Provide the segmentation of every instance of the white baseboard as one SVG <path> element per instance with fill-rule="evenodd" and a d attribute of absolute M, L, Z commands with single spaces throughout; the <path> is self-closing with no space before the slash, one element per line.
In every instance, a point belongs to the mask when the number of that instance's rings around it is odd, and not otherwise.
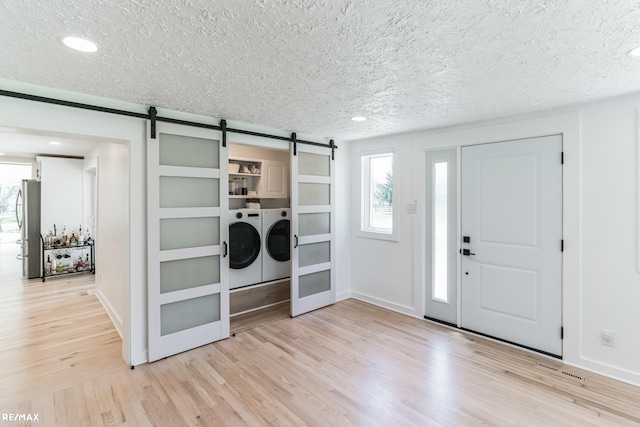
<path fill-rule="evenodd" d="M 575 363 L 564 361 L 567 365 L 572 366 L 610 378 L 639 387 L 640 387 L 640 374 L 613 366 L 582 357 L 580 357 L 579 362 Z"/>
<path fill-rule="evenodd" d="M 362 293 L 351 291 L 351 297 L 365 302 L 407 315 L 412 317 L 416 317 L 415 311 L 413 307 L 401 305 L 377 298 Z"/>
<path fill-rule="evenodd" d="M 348 299 L 352 297 L 352 293 L 350 291 L 346 291 L 339 294 L 336 294 L 336 302 L 337 302 Z"/>
<path fill-rule="evenodd" d="M 123 325 L 122 319 L 118 316 L 116 312 L 111 305 L 108 300 L 107 300 L 98 288 L 95 293 L 97 297 L 107 313 L 121 338 L 123 340 L 123 335 L 122 331 Z"/>

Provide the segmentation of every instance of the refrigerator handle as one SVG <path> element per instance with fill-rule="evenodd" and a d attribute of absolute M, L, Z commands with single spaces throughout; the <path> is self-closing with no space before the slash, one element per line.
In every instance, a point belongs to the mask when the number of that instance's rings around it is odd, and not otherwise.
<path fill-rule="evenodd" d="M 22 229 L 21 218 L 19 217 L 19 213 L 18 208 L 20 200 L 22 197 L 22 189 L 19 189 L 16 198 L 15 210 L 16 216 L 16 222 L 18 226 L 19 229 Z"/>

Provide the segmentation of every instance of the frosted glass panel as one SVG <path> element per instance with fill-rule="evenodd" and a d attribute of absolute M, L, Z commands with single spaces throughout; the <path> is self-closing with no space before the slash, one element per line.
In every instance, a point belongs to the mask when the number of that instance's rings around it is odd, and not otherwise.
<path fill-rule="evenodd" d="M 160 250 L 166 250 L 218 245 L 220 240 L 220 217 L 202 217 L 200 218 L 187 218 L 165 219 L 160 219 Z"/>
<path fill-rule="evenodd" d="M 330 156 L 303 152 L 298 152 L 298 174 L 303 175 L 330 176 Z"/>
<path fill-rule="evenodd" d="M 161 332 L 162 336 L 218 321 L 220 320 L 220 294 L 214 294 L 176 302 L 163 305 L 160 306 Z"/>
<path fill-rule="evenodd" d="M 301 206 L 316 205 L 330 205 L 330 184 L 300 183 L 299 183 L 298 187 L 299 189 L 299 200 L 298 204 Z"/>
<path fill-rule="evenodd" d="M 331 286 L 331 280 L 330 269 L 302 276 L 299 277 L 299 297 L 302 298 L 330 290 Z"/>
<path fill-rule="evenodd" d="M 220 282 L 220 258 L 217 254 L 216 256 L 210 256 L 169 261 L 160 262 L 160 292 L 163 293 L 196 287 Z"/>
<path fill-rule="evenodd" d="M 219 180 L 211 178 L 194 178 L 182 177 L 160 176 L 160 208 L 167 208 L 192 207 L 219 207 Z"/>
<path fill-rule="evenodd" d="M 432 218 L 433 233 L 433 249 L 432 254 L 433 275 L 432 298 L 439 301 L 448 302 L 448 260 L 449 256 L 448 245 L 448 219 L 449 215 L 448 210 L 448 162 L 438 162 L 433 165 L 433 180 L 432 199 L 433 214 Z"/>
<path fill-rule="evenodd" d="M 325 213 L 299 214 L 298 218 L 299 236 L 307 236 L 330 233 L 330 213 Z"/>
<path fill-rule="evenodd" d="M 330 242 L 322 242 L 318 243 L 301 245 L 299 247 L 299 266 L 301 267 L 328 262 L 330 261 Z"/>
<path fill-rule="evenodd" d="M 192 137 L 161 133 L 159 139 L 159 164 L 164 165 L 194 167 L 213 168 L 219 168 L 219 141 Z"/>

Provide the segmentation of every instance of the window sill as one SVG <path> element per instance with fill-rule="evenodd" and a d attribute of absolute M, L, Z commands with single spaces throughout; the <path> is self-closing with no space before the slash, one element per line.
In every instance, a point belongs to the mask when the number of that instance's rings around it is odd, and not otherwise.
<path fill-rule="evenodd" d="M 356 235 L 359 237 L 378 240 L 391 241 L 398 242 L 399 240 L 397 233 L 391 233 L 379 232 L 363 230 L 359 230 Z"/>

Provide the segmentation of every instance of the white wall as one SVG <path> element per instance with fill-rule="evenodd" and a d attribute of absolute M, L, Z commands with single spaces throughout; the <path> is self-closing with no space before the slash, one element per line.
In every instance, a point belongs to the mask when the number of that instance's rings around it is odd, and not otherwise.
<path fill-rule="evenodd" d="M 639 189 L 637 185 L 638 134 L 638 108 L 640 104 L 640 97 L 626 97 L 621 99 L 585 106 L 581 111 L 582 173 L 582 242 L 580 311 L 581 319 L 580 363 L 625 378 L 633 378 L 636 384 L 640 384 L 640 337 L 638 333 L 640 322 L 640 275 L 637 270 L 639 213 L 637 209 Z M 615 331 L 616 347 L 612 349 L 600 345 L 600 329 Z"/>
<path fill-rule="evenodd" d="M 289 160 L 290 156 L 289 151 L 289 144 L 283 141 L 282 147 L 278 149 L 272 148 L 265 148 L 261 146 L 242 144 L 231 142 L 228 144 L 229 150 L 229 158 L 235 158 L 239 157 L 244 158 L 259 159 L 280 161 L 285 163 L 289 168 Z"/>
<path fill-rule="evenodd" d="M 412 261 L 412 242 L 414 231 L 412 216 L 406 215 L 406 205 L 411 199 L 412 174 L 410 163 L 412 157 L 410 140 L 405 137 L 394 137 L 360 142 L 351 142 L 351 155 L 350 168 L 352 175 L 350 191 L 351 225 L 354 237 L 359 229 L 360 213 L 360 182 L 359 178 L 360 166 L 360 156 L 364 153 L 386 149 L 392 149 L 395 157 L 399 159 L 398 167 L 394 172 L 394 180 L 400 183 L 398 192 L 393 196 L 400 201 L 399 208 L 400 219 L 398 223 L 398 241 L 381 240 L 363 237 L 353 238 L 351 242 L 352 248 L 352 295 L 356 298 L 410 315 L 416 315 L 414 308 L 414 299 Z"/>
<path fill-rule="evenodd" d="M 70 236 L 73 231 L 77 234 L 82 223 L 83 216 L 82 212 L 83 206 L 83 159 L 78 159 L 37 156 L 40 166 L 41 188 L 41 231 L 44 236 L 49 230 L 53 231 L 55 223 L 58 234 L 62 234 L 63 229 L 66 225 L 66 233 Z"/>
<path fill-rule="evenodd" d="M 335 152 L 335 182 L 336 188 L 335 195 L 336 199 L 335 204 L 335 214 L 336 222 L 335 226 L 336 238 L 335 246 L 336 250 L 335 256 L 336 282 L 336 300 L 339 301 L 351 297 L 351 261 L 352 251 L 351 238 L 350 234 L 352 213 L 351 205 L 352 195 L 349 183 L 351 174 L 351 147 L 349 143 L 342 143 L 338 141 L 338 148 Z"/>
<path fill-rule="evenodd" d="M 85 162 L 83 166 L 83 219 L 82 224 L 86 235 L 86 230 L 88 229 L 92 237 L 95 230 L 96 207 L 97 193 L 97 158 L 89 159 L 85 158 Z"/>
<path fill-rule="evenodd" d="M 563 214 L 565 246 L 563 257 L 563 321 L 565 332 L 562 355 L 567 363 L 640 385 L 640 342 L 637 331 L 640 320 L 640 276 L 637 263 L 638 257 L 637 110 L 640 105 L 640 94 L 533 115 L 449 128 L 351 142 L 352 164 L 356 172 L 357 152 L 382 147 L 397 147 L 401 159 L 397 178 L 402 182 L 400 241 L 396 243 L 359 238 L 355 233 L 356 225 L 352 230 L 352 292 L 355 297 L 418 317 L 423 317 L 424 236 L 424 150 L 562 133 L 565 152 Z M 616 332 L 616 348 L 601 346 L 600 329 L 607 329 Z M 353 172 L 352 183 L 354 219 L 357 215 L 358 176 Z M 417 215 L 407 215 L 406 204 L 418 200 Z"/>
<path fill-rule="evenodd" d="M 96 275 L 96 294 L 108 313 L 120 335 L 124 336 L 124 320 L 126 316 L 125 295 L 129 287 L 129 185 L 128 148 L 127 144 L 111 143 L 101 143 L 85 158 L 85 169 L 95 169 L 96 173 L 96 230 L 92 229 L 92 235 L 96 243 L 95 251 Z M 88 180 L 90 186 L 92 180 Z"/>

